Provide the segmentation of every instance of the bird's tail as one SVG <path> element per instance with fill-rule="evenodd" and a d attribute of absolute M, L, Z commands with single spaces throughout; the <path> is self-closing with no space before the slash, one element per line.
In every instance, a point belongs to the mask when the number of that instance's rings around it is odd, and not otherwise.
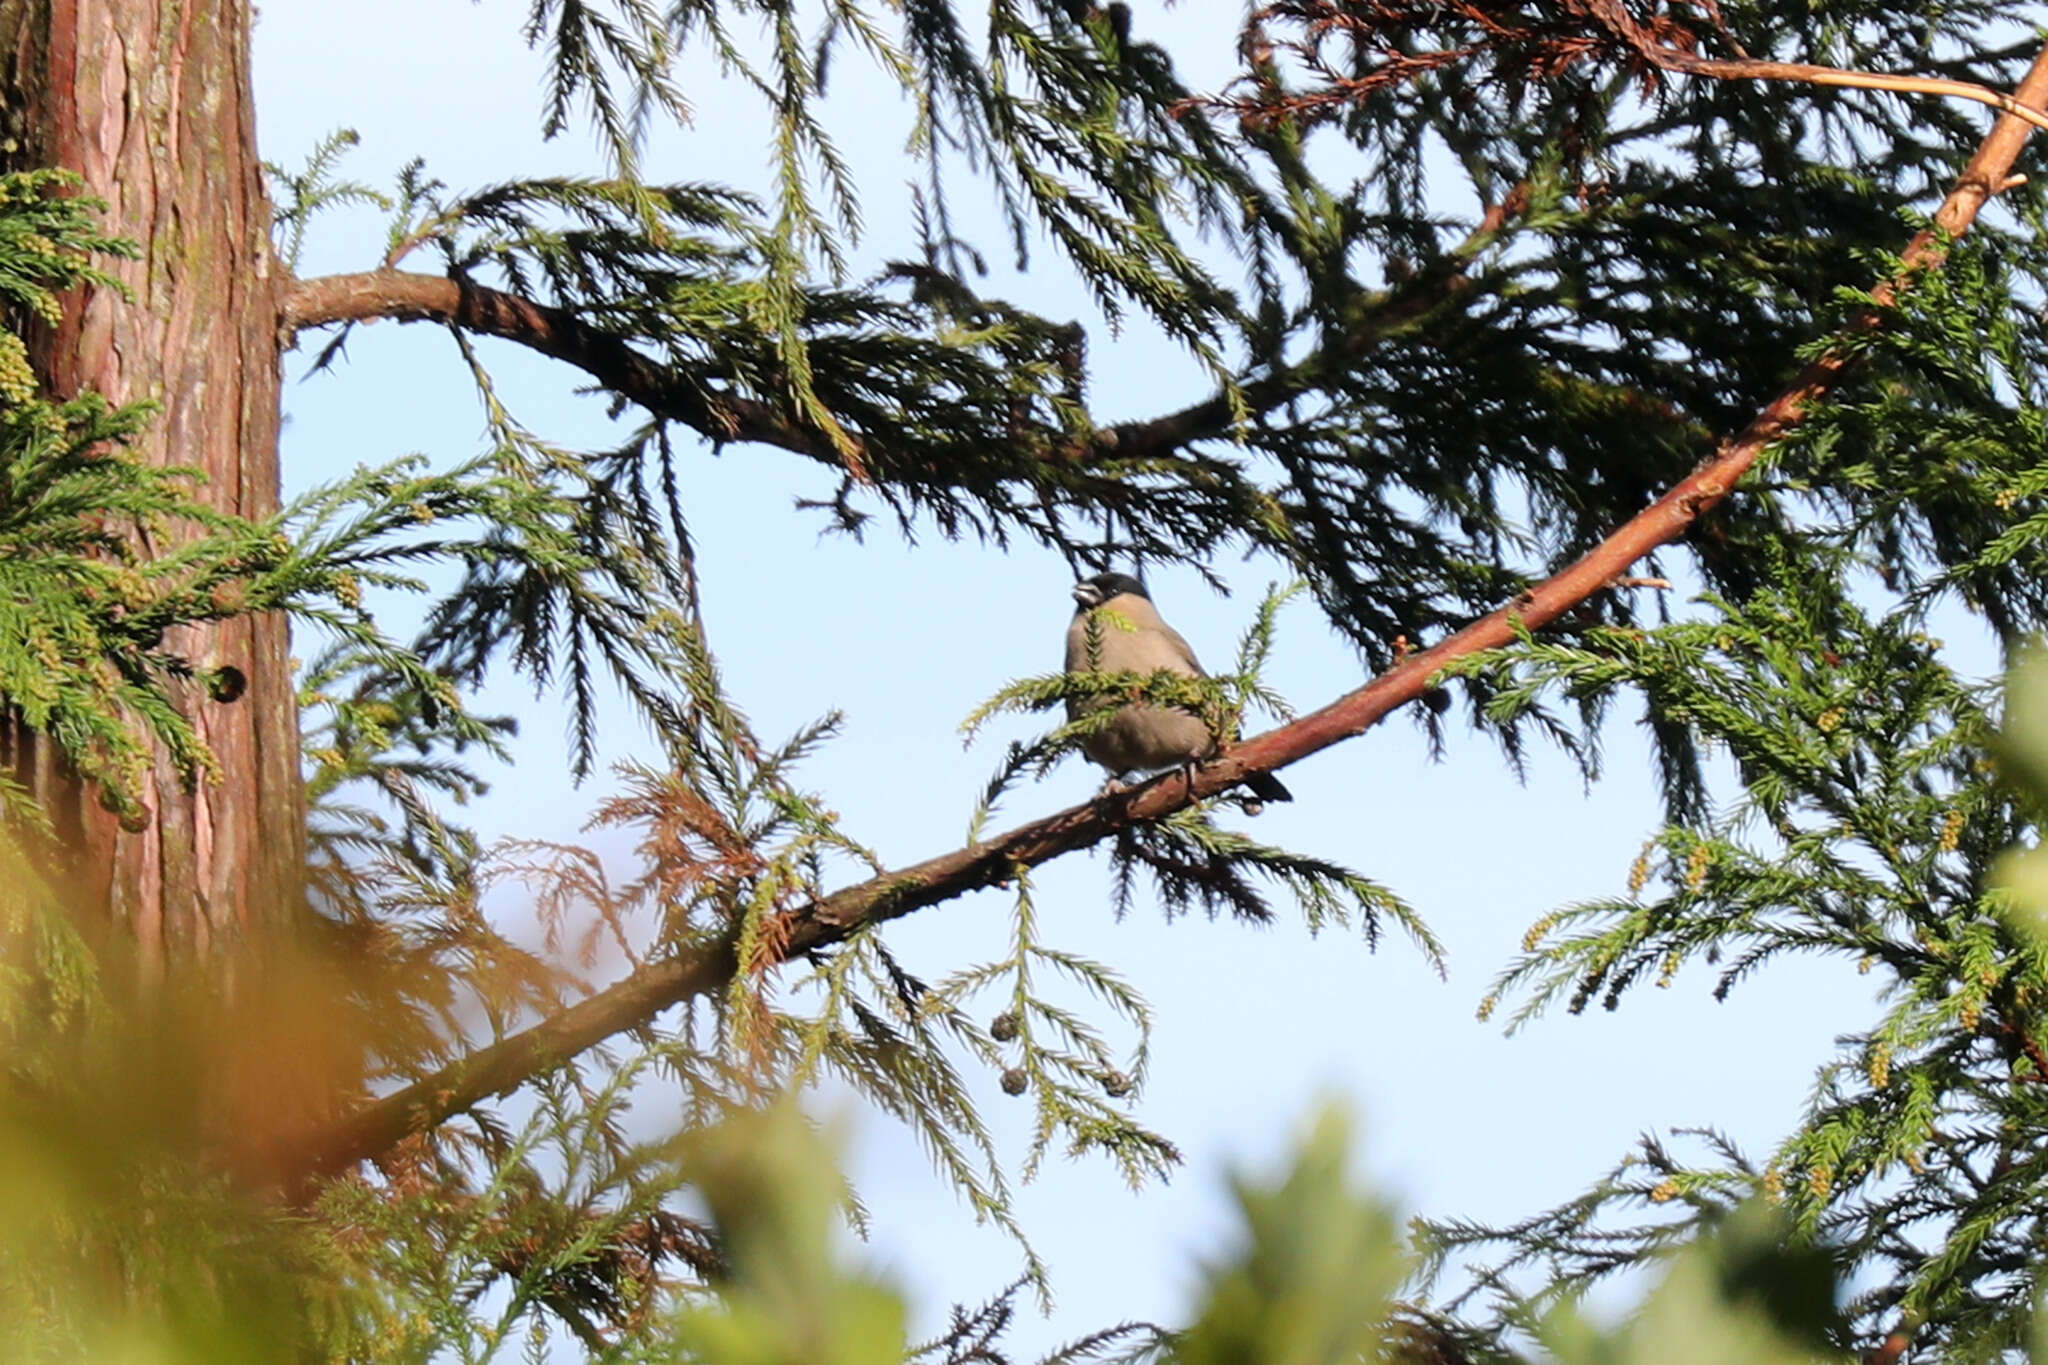
<path fill-rule="evenodd" d="M 1292 795 L 1288 788 L 1275 776 L 1268 772 L 1251 772 L 1244 778 L 1244 785 L 1258 798 L 1268 801 L 1292 801 Z"/>

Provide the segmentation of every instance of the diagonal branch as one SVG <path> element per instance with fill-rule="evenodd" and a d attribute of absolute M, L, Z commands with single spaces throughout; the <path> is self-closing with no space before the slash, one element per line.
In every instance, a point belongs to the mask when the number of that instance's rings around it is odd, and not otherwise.
<path fill-rule="evenodd" d="M 1577 562 L 1504 607 L 1312 714 L 1249 740 L 1188 775 L 1176 774 L 1021 826 L 1006 834 L 849 887 L 782 915 L 765 938 L 781 945 L 783 961 L 842 940 L 854 932 L 1004 881 L 1018 868 L 1091 846 L 1130 824 L 1157 819 L 1236 785 L 1250 772 L 1280 767 L 1360 734 L 1425 691 L 1432 676 L 1457 659 L 1511 643 L 1520 631 L 1540 629 L 1605 588 L 1647 553 L 1674 540 L 1727 494 L 1767 446 L 1786 435 L 1851 369 L 1855 347 L 1842 344 L 1813 360 L 1743 431 L 1722 444 L 1711 459 Z M 337 1173 L 494 1095 L 506 1094 L 533 1075 L 620 1032 L 649 1024 L 665 1009 L 723 987 L 738 969 L 730 943 L 648 965 L 563 1011 L 361 1108 L 277 1154 L 277 1171 L 293 1181 Z M 2026 120 L 2010 115 L 1999 118 L 1937 214 L 1934 228 L 1915 237 L 1904 252 L 1901 272 L 1874 291 L 1880 309 L 1944 259 L 1943 238 L 1964 234 L 1984 205 L 2004 186 L 2030 130 Z M 2029 105 L 2048 103 L 2048 48 L 2044 48 L 2014 96 Z M 1846 326 L 1851 340 L 1881 327 L 1880 313 L 1866 309 Z"/>
<path fill-rule="evenodd" d="M 1480 222 L 1448 256 L 1453 267 L 1410 282 L 1380 301 L 1380 305 L 1327 346 L 1290 365 L 1277 367 L 1271 373 L 1162 416 L 1123 422 L 1097 431 L 1088 443 L 1094 450 L 1128 458 L 1165 456 L 1192 442 L 1224 436 L 1247 417 L 1263 415 L 1313 391 L 1326 376 L 1359 360 L 1375 345 L 1455 301 L 1475 285 L 1466 268 L 1471 260 L 1529 207 L 1529 184 L 1523 180 L 1484 212 Z"/>

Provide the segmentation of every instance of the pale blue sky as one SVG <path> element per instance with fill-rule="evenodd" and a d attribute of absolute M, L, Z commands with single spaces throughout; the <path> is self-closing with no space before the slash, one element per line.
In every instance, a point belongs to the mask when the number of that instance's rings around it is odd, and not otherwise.
<path fill-rule="evenodd" d="M 1269 1160 L 1320 1096 L 1342 1096 L 1364 1116 L 1360 1163 L 1408 1211 L 1507 1220 L 1577 1193 L 1646 1130 L 1714 1123 L 1762 1156 L 1791 1122 L 1832 1037 L 1870 1018 L 1869 989 L 1850 963 L 1775 966 L 1716 1006 L 1708 972 L 1634 995 L 1619 1014 L 1548 1018 L 1512 1039 L 1473 1010 L 1531 922 L 1560 902 L 1615 892 L 1659 815 L 1646 752 L 1623 723 L 1610 737 L 1608 778 L 1588 796 L 1569 766 L 1543 753 L 1519 786 L 1484 739 L 1455 735 L 1448 762 L 1432 765 L 1409 717 L 1388 725 L 1286 772 L 1298 800 L 1259 819 L 1259 836 L 1347 863 L 1415 903 L 1451 950 L 1448 984 L 1398 937 L 1371 954 L 1357 936 L 1136 915 L 1113 922 L 1103 859 L 1073 856 L 1040 873 L 1038 898 L 1050 938 L 1117 967 L 1153 1002 L 1161 1019 L 1143 1117 L 1183 1145 L 1188 1167 L 1169 1185 L 1129 1194 L 1106 1164 L 1054 1162 L 1021 1200 L 1021 1217 L 1055 1273 L 1056 1318 L 1024 1324 L 1017 1345 L 1049 1344 L 1129 1316 L 1180 1321 L 1197 1261 L 1218 1251 L 1226 1170 Z M 964 754 L 954 724 L 1005 680 L 1054 668 L 1070 606 L 1066 567 L 1050 553 L 925 542 L 908 549 L 879 523 L 866 546 L 829 538 L 791 499 L 829 493 L 834 480 L 812 463 L 769 449 L 690 457 L 682 491 L 700 546 L 710 627 L 732 691 L 771 738 L 837 706 L 848 725 L 805 774 L 865 840 L 896 866 L 955 846 L 1007 732 Z M 516 38 L 526 6 L 513 0 L 352 0 L 349 4 L 269 4 L 256 31 L 259 134 L 265 156 L 295 166 L 318 137 L 345 125 L 363 134 L 347 170 L 378 185 L 415 154 L 458 191 L 514 176 L 598 171 L 587 140 L 539 143 L 540 63 Z M 478 450 L 483 426 L 452 346 L 438 329 L 385 324 L 358 330 L 339 369 L 287 389 L 286 479 L 294 490 L 414 450 L 451 462 Z M 875 1221 L 870 1255 L 897 1273 L 929 1326 L 953 1300 L 978 1301 L 1015 1273 L 1014 1249 L 972 1221 L 906 1135 L 875 1114 L 859 1114 L 856 1176 Z M 1178 407 L 1200 391 L 1186 360 L 1142 327 L 1111 339 L 1048 252 L 1018 293 L 1040 312 L 1089 322 L 1098 410 L 1114 418 Z M 606 787 L 568 784 L 560 708 L 512 687 L 491 700 L 523 715 L 522 762 L 474 817 L 486 833 L 571 838 Z M 905 251 L 901 107 L 856 86 L 827 111 L 869 178 L 865 262 Z M 650 176 L 761 185 L 770 155 L 752 106 L 715 87 L 698 91 L 698 127 L 656 142 Z M 983 894 L 925 911 L 889 930 L 891 944 L 928 977 L 1002 951 L 1006 900 Z M 1187 573 L 1159 575 L 1154 598 L 1205 658 L 1224 662 L 1275 564 L 1218 562 L 1240 592 L 1224 601 Z M 601 403 L 571 395 L 580 375 L 489 343 L 504 397 L 534 429 L 569 442 L 602 430 Z M 1298 706 L 1316 706 L 1361 682 L 1358 662 L 1305 605 L 1288 616 L 1271 677 Z M 1168 22 L 1221 73 L 1234 46 L 1234 6 L 1138 7 L 1141 36 Z M 375 216 L 339 215 L 314 227 L 306 272 L 366 268 L 382 251 Z M 1086 798 L 1100 775 L 1077 764 L 1010 800 L 1004 825 Z M 984 1076 L 985 1107 L 1020 1154 L 1029 1103 L 1006 1100 Z M 624 724 L 604 736 L 611 757 L 631 755 L 645 738 Z M 991 226 L 991 263 L 1006 256 Z"/>

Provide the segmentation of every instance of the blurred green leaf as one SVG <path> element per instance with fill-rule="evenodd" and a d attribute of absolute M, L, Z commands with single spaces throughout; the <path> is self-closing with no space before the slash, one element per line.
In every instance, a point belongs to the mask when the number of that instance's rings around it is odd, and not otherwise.
<path fill-rule="evenodd" d="M 1824 1250 L 1789 1239 L 1784 1221 L 1762 1203 L 1751 1203 L 1678 1254 L 1669 1273 L 1624 1330 L 1601 1340 L 1573 1333 L 1550 1345 L 1566 1365 L 1620 1362 L 1630 1365 L 1718 1365 L 1739 1361 L 1751 1365 L 1780 1365 L 1849 1358 L 1829 1345 L 1837 1329 L 1835 1264 Z"/>
<path fill-rule="evenodd" d="M 908 1351 L 904 1304 L 895 1291 L 840 1266 L 833 1245 L 835 1220 L 847 1197 L 832 1145 L 812 1130 L 792 1103 L 744 1114 L 687 1137 L 685 1167 L 710 1205 L 729 1261 L 730 1279 L 718 1284 L 718 1304 L 689 1308 L 678 1316 L 675 1339 L 682 1358 L 699 1358 L 725 1365 L 899 1365 Z"/>
<path fill-rule="evenodd" d="M 2001 767 L 2036 810 L 2048 810 L 2048 656 L 2038 642 L 2018 652 L 2007 679 L 2004 725 L 1996 747 Z M 2048 848 L 2017 848 L 2001 857 L 1994 867 L 1994 881 L 2007 895 L 2003 908 L 2008 921 L 2038 949 L 2048 948 Z"/>
<path fill-rule="evenodd" d="M 1354 1125 L 1334 1106 L 1318 1116 L 1287 1175 L 1276 1184 L 1263 1185 L 1238 1177 L 1231 1182 L 1244 1224 L 1245 1244 L 1235 1260 L 1209 1268 L 1204 1306 L 1176 1352 L 1183 1365 L 1331 1365 L 1371 1357 L 1388 1318 L 1390 1300 L 1409 1268 L 1399 1224 L 1387 1208 L 1353 1186 L 1347 1170 Z"/>

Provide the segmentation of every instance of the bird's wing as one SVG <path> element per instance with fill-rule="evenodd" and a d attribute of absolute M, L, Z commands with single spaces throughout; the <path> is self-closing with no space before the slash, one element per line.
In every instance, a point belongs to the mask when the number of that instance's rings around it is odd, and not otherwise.
<path fill-rule="evenodd" d="M 1066 637 L 1065 670 L 1070 673 L 1090 671 L 1091 661 L 1088 656 L 1086 613 L 1077 613 L 1070 624 Z M 1099 668 L 1100 664 L 1099 658 L 1093 664 Z"/>
<path fill-rule="evenodd" d="M 1197 677 L 1206 675 L 1191 646 L 1179 633 L 1162 621 L 1158 628 L 1162 646 L 1170 649 L 1177 657 L 1176 662 Z"/>
<path fill-rule="evenodd" d="M 1203 676 L 1203 672 L 1191 648 L 1183 637 L 1162 622 L 1147 623 L 1133 632 L 1115 634 L 1104 639 L 1101 666 L 1107 671 L 1127 671 L 1146 674 L 1161 670 L 1192 676 Z"/>
<path fill-rule="evenodd" d="M 1161 669 L 1198 676 L 1206 676 L 1190 644 L 1176 631 L 1166 624 L 1149 602 L 1132 598 L 1119 598 L 1095 610 L 1108 612 L 1118 619 L 1103 622 L 1099 629 L 1100 652 L 1095 666 L 1102 671 L 1148 673 Z M 1070 672 L 1087 666 L 1087 613 L 1078 613 L 1070 625 L 1067 640 L 1067 668 Z"/>

